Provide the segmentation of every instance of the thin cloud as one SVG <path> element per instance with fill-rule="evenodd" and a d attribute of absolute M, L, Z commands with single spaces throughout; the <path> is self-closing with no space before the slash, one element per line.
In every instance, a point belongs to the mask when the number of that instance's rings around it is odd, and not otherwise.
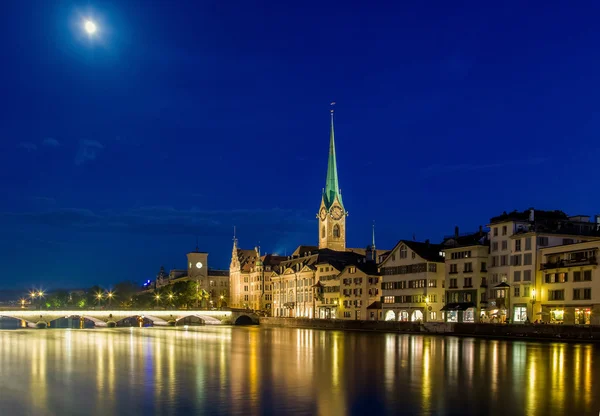
<path fill-rule="evenodd" d="M 23 149 L 24 149 L 29 152 L 36 151 L 38 148 L 36 144 L 29 142 L 20 142 L 18 146 Z"/>
<path fill-rule="evenodd" d="M 447 165 L 435 164 L 422 169 L 421 174 L 427 177 L 435 176 L 449 173 L 475 171 L 493 169 L 501 168 L 509 166 L 524 165 L 538 165 L 548 161 L 548 158 L 542 157 L 538 157 L 534 158 L 521 160 L 511 160 L 503 162 L 484 164 L 465 164 Z"/>
<path fill-rule="evenodd" d="M 95 160 L 100 152 L 104 147 L 101 143 L 95 140 L 80 140 L 79 147 L 77 153 L 75 157 L 75 164 L 79 166 L 84 164 L 89 161 Z"/>
<path fill-rule="evenodd" d="M 148 206 L 121 212 L 96 212 L 86 209 L 69 208 L 38 212 L 0 212 L 0 224 L 15 224 L 15 223 L 52 226 L 65 230 L 70 229 L 80 231 L 98 233 L 108 232 L 131 233 L 149 235 L 209 235 L 213 236 L 230 235 L 232 223 L 244 229 L 264 229 L 268 227 L 274 235 L 283 236 L 293 233 L 302 232 L 313 225 L 310 218 L 293 211 L 278 208 L 264 209 L 203 210 Z"/>
<path fill-rule="evenodd" d="M 49 137 L 47 138 L 45 138 L 42 143 L 44 146 L 53 147 L 59 147 L 60 145 L 59 141 L 53 138 Z"/>

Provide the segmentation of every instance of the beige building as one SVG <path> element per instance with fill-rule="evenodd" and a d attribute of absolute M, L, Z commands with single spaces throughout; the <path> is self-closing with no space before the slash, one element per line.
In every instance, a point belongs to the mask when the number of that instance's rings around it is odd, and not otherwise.
<path fill-rule="evenodd" d="M 327 319 L 379 319 L 379 313 L 376 309 L 380 294 L 380 281 L 372 252 L 369 250 L 368 257 L 353 251 L 339 251 L 313 248 L 301 245 L 287 260 L 282 261 L 272 275 L 275 316 L 288 317 L 301 317 Z M 371 306 L 370 312 L 366 311 Z"/>
<path fill-rule="evenodd" d="M 502 322 L 509 318 L 512 322 L 522 322 L 535 320 L 531 309 L 532 292 L 534 288 L 540 249 L 591 240 L 597 231 L 597 218 L 592 222 L 588 216 L 577 216 L 569 217 L 561 211 L 543 211 L 530 209 L 522 212 L 505 213 L 490 220 L 490 257 L 488 262 L 489 276 L 489 317 L 494 322 Z"/>
<path fill-rule="evenodd" d="M 204 252 L 200 252 L 197 250 L 187 254 L 187 260 L 188 266 L 186 270 L 173 269 L 167 276 L 162 266 L 156 280 L 156 287 L 158 288 L 178 282 L 183 281 L 194 281 L 198 283 L 200 289 L 205 290 L 208 294 L 208 299 L 204 299 L 208 303 L 205 307 L 223 307 L 228 306 L 230 301 L 229 292 L 230 282 L 229 271 L 225 270 L 210 269 L 208 266 L 208 253 Z"/>
<path fill-rule="evenodd" d="M 383 319 L 387 320 L 420 322 L 443 321 L 442 310 L 444 302 L 445 267 L 443 253 L 444 246 L 439 244 L 432 244 L 428 241 L 424 242 L 401 240 L 380 265 L 380 273 L 382 277 L 382 294 L 383 298 L 382 307 Z"/>
<path fill-rule="evenodd" d="M 231 307 L 236 308 L 251 309 L 269 316 L 273 316 L 273 285 L 271 280 L 271 276 L 273 271 L 285 257 L 268 254 L 261 255 L 258 248 L 251 250 L 245 250 L 237 248 L 237 240 L 235 238 L 234 243 L 230 268 L 231 294 Z"/>
<path fill-rule="evenodd" d="M 540 249 L 540 262 L 536 290 L 532 292 L 530 300 L 532 308 L 535 312 L 535 320 L 541 320 L 545 322 L 584 325 L 600 325 L 600 270 L 598 266 L 598 257 L 600 249 L 600 240 L 590 241 Z"/>
<path fill-rule="evenodd" d="M 339 319 L 356 320 L 381 320 L 381 277 L 379 274 L 377 264 L 373 261 L 368 261 L 366 258 L 363 262 L 347 266 L 342 271 L 338 277 L 338 281 L 340 284 L 340 307 L 336 314 Z"/>
<path fill-rule="evenodd" d="M 487 239 L 487 233 L 480 228 L 479 232 L 460 235 L 456 227 L 455 235 L 444 240 L 445 276 L 445 304 L 442 309 L 446 322 L 473 322 L 486 321 L 486 313 L 488 305 L 487 296 L 487 265 L 489 253 L 489 243 Z"/>

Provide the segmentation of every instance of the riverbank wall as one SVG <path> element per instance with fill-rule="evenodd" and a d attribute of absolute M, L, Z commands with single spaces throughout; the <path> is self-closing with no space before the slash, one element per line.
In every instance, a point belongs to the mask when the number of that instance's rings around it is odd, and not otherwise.
<path fill-rule="evenodd" d="M 582 342 L 600 342 L 600 326 L 549 325 L 519 324 L 455 323 L 425 323 L 382 321 L 332 320 L 297 318 L 278 318 L 269 317 L 260 319 L 260 325 L 267 326 L 329 330 L 360 331 L 394 333 L 423 334 L 486 338 L 497 338 L 532 340 L 565 341 Z"/>

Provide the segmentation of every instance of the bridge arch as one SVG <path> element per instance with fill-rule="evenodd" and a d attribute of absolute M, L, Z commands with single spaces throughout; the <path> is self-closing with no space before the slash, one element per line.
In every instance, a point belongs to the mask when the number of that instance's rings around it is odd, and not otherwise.
<path fill-rule="evenodd" d="M 0 321 L 5 320 L 11 321 L 15 321 L 17 324 L 17 328 L 25 328 L 23 327 L 35 328 L 36 324 L 35 322 L 18 317 L 0 315 Z"/>
<path fill-rule="evenodd" d="M 93 317 L 81 315 L 70 314 L 70 315 L 61 316 L 55 317 L 50 317 L 46 320 L 49 328 L 76 328 L 105 327 L 107 326 L 106 322 L 105 322 Z M 64 320 L 73 320 L 78 318 L 79 322 L 74 325 L 73 322 L 68 323 L 68 326 L 64 326 Z M 84 320 L 83 325 L 81 324 L 81 320 Z"/>
<path fill-rule="evenodd" d="M 236 317 L 234 321 L 234 325 L 254 325 L 258 324 L 257 320 L 252 318 L 251 316 L 244 314 L 240 314 L 240 315 Z"/>
<path fill-rule="evenodd" d="M 131 315 L 122 317 L 120 316 L 114 319 L 117 327 L 145 327 L 154 325 L 154 321 L 145 315 Z"/>
<path fill-rule="evenodd" d="M 184 314 L 186 315 L 179 316 L 177 317 L 176 321 L 177 325 L 180 321 L 187 319 L 185 318 L 196 318 L 201 321 L 205 325 L 219 325 L 222 323 L 219 319 L 209 316 L 198 314 Z"/>

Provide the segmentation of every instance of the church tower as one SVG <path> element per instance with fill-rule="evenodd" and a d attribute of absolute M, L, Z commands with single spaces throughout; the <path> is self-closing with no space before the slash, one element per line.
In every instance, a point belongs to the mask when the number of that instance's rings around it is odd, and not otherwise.
<path fill-rule="evenodd" d="M 317 215 L 319 226 L 319 248 L 340 251 L 346 251 L 346 219 L 347 213 L 344 208 L 341 193 L 339 187 L 335 149 L 334 132 L 334 110 L 331 108 L 331 124 L 329 154 L 326 185 L 322 195 L 322 199 L 319 211 Z"/>

